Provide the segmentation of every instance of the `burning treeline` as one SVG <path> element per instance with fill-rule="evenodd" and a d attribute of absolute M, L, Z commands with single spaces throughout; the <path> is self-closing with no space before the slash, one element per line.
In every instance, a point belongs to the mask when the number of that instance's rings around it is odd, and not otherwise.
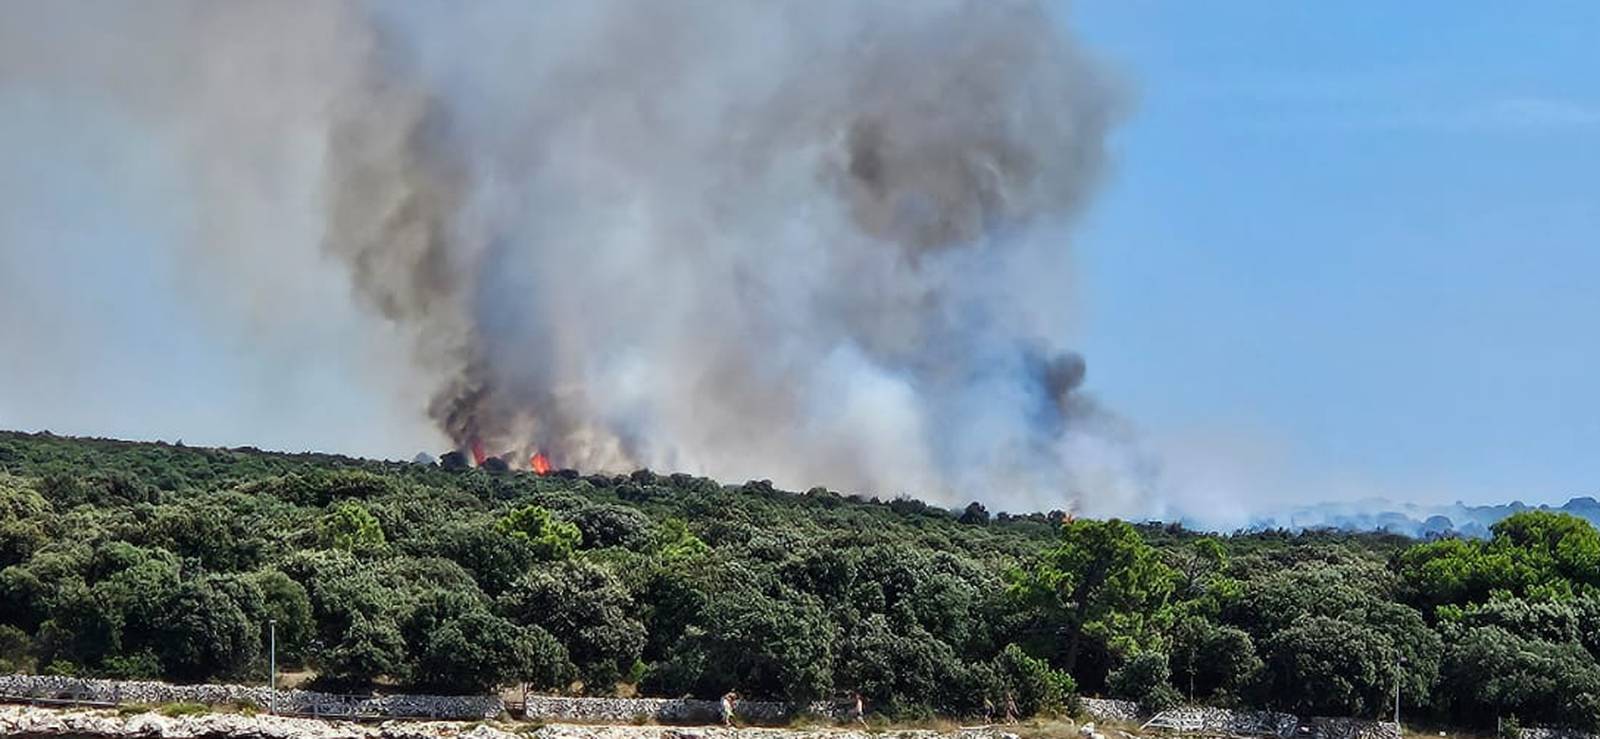
<path fill-rule="evenodd" d="M 481 440 L 473 439 L 467 445 L 470 452 L 472 463 L 476 467 L 496 470 L 508 470 L 521 467 L 516 454 L 508 453 L 490 457 Z M 540 476 L 549 475 L 553 470 L 553 466 L 547 456 L 542 452 L 535 451 L 531 456 L 527 457 L 524 469 Z M 445 463 L 447 467 L 465 467 L 467 457 L 459 451 L 452 451 L 445 454 Z"/>
<path fill-rule="evenodd" d="M 426 411 L 461 453 L 506 452 L 520 463 L 612 471 L 643 466 L 746 479 L 1047 509 L 1080 495 L 1080 510 L 1126 511 L 1139 491 L 1139 465 L 1114 422 L 1078 393 L 1085 365 L 1068 347 L 1074 308 L 1068 226 L 1098 181 L 1119 96 L 1043 2 L 849 0 L 423 4 L 286 2 L 177 3 L 159 24 L 129 17 L 127 34 L 148 33 L 146 54 L 175 58 L 147 72 L 181 103 L 206 159 L 202 178 L 235 161 L 288 178 L 313 171 L 325 268 L 346 271 L 359 301 L 410 338 L 413 363 L 435 383 Z M 312 134 L 315 167 L 291 167 L 276 158 L 288 133 Z M 223 233 L 205 248 L 240 248 Z M 216 74 L 250 84 L 211 84 Z"/>

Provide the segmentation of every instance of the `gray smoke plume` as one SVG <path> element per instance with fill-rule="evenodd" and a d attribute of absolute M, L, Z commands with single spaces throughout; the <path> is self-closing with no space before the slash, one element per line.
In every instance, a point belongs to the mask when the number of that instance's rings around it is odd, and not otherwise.
<path fill-rule="evenodd" d="M 600 0 L 581 3 L 163 3 L 117 6 L 119 35 L 160 58 L 138 72 L 117 72 L 113 49 L 104 86 L 128 92 L 126 103 L 178 121 L 202 182 L 242 175 L 300 183 L 323 222 L 315 247 L 349 277 L 359 302 L 407 337 L 414 367 L 435 389 L 417 402 L 457 448 L 548 455 L 557 466 L 621 471 L 639 466 L 962 502 L 975 497 L 1014 508 L 1064 507 L 1130 513 L 1147 474 L 1122 425 L 1082 395 L 1086 363 L 1068 348 L 1073 308 L 1068 228 L 1105 169 L 1105 139 L 1120 110 L 1115 86 L 1040 3 L 982 0 L 647 3 Z M 242 188 L 202 188 L 208 260 L 258 262 L 259 239 L 235 237 Z M 315 168 L 284 164 L 286 140 L 308 145 Z M 106 5 L 83 5 L 66 16 L 105 18 Z M 273 244 L 275 259 L 304 247 Z"/>

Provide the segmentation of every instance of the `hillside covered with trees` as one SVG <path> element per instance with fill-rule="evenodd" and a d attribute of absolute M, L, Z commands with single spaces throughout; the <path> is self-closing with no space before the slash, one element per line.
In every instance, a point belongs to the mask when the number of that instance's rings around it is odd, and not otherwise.
<path fill-rule="evenodd" d="M 752 697 L 810 700 L 861 691 L 872 710 L 896 717 L 979 714 L 1011 697 L 1023 712 L 1061 710 L 1078 693 L 1127 697 L 1158 707 L 1183 701 L 1268 707 L 1309 715 L 1386 716 L 1398 686 L 1406 713 L 1489 727 L 1498 717 L 1595 728 L 1600 705 L 1600 534 L 1583 520 L 1553 512 L 1522 512 L 1496 524 L 1489 539 L 1418 542 L 1390 535 L 1271 531 L 1218 537 L 1162 525 L 1070 519 L 1059 512 L 994 517 L 977 504 L 952 512 L 908 499 L 865 499 L 820 489 L 790 494 L 761 481 L 728 486 L 703 478 L 638 471 L 625 476 L 494 472 L 353 459 L 0 433 L 0 665 L 2 669 L 181 681 L 265 679 L 266 622 L 276 619 L 279 662 L 313 671 L 320 686 L 348 691 L 378 686 L 437 692 L 475 693 L 521 682 L 546 691 L 714 696 L 732 688 Z"/>

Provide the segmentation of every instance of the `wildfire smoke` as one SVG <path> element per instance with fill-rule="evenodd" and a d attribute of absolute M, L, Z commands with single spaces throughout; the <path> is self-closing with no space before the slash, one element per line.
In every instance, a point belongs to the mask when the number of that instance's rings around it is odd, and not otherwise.
<path fill-rule="evenodd" d="M 1021 0 L 866 0 L 525 3 L 173 2 L 64 7 L 59 28 L 118 28 L 115 42 L 72 45 L 108 55 L 74 61 L 102 100 L 146 116 L 188 143 L 196 181 L 209 185 L 248 172 L 254 187 L 197 186 L 201 263 L 300 264 L 295 255 L 321 254 L 318 272 L 347 276 L 357 302 L 406 340 L 414 372 L 431 382 L 431 398 L 415 404 L 456 448 L 483 462 L 485 448 L 580 469 L 621 471 L 641 466 L 779 483 L 1048 509 L 1078 498 L 1078 510 L 1127 512 L 1138 495 L 1140 461 L 1117 422 L 1083 395 L 1084 361 L 1070 350 L 1074 306 L 1068 229 L 1103 174 L 1106 138 L 1121 107 L 1115 86 L 1044 3 Z M 258 238 L 242 224 L 266 201 L 273 216 L 314 214 L 321 228 L 309 243 Z M 276 294 L 291 295 L 302 273 L 254 271 Z"/>

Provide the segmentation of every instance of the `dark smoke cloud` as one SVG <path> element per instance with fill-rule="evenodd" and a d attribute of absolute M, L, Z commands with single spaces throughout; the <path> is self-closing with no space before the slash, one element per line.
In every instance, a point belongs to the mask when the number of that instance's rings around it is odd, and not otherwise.
<path fill-rule="evenodd" d="M 459 449 L 479 440 L 492 453 L 546 451 L 559 466 L 618 470 L 641 466 L 957 501 L 980 497 L 1004 507 L 1138 511 L 1148 475 L 1122 424 L 1082 395 L 1086 364 L 1068 345 L 1073 306 L 1068 227 L 1101 178 L 1121 96 L 1041 3 L 986 0 L 636 3 L 607 1 L 545 4 L 172 3 L 72 6 L 64 21 L 123 16 L 114 26 L 148 56 L 140 69 L 116 71 L 118 55 L 29 71 L 28 76 L 64 75 L 125 94 L 124 106 L 186 129 L 195 177 L 207 184 L 239 175 L 305 189 L 323 221 L 314 249 L 233 236 L 256 220 L 236 218 L 249 188 L 206 187 L 205 261 L 234 276 L 269 261 L 344 272 L 359 303 L 406 338 L 412 373 L 429 379 L 431 394 L 413 401 Z M 282 152 L 286 140 L 308 143 L 306 151 Z"/>

